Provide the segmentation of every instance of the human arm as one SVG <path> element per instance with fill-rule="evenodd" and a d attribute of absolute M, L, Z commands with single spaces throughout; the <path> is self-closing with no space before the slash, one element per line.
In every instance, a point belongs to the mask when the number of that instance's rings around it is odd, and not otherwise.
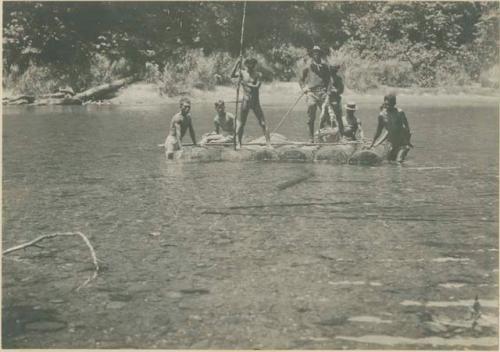
<path fill-rule="evenodd" d="M 178 146 L 181 151 L 182 147 L 182 130 L 181 121 L 180 119 L 176 119 L 176 121 L 174 121 L 174 126 L 176 133 L 177 140 Z"/>
<path fill-rule="evenodd" d="M 251 88 L 255 89 L 259 89 L 261 85 L 261 75 L 262 74 L 258 73 L 253 81 L 253 83 L 251 83 L 247 80 L 243 80 L 242 83 L 243 84 L 248 87 Z"/>
<path fill-rule="evenodd" d="M 192 141 L 195 146 L 197 145 L 195 134 L 191 119 L 189 119 L 189 125 L 188 125 L 190 136 Z"/>
<path fill-rule="evenodd" d="M 302 89 L 304 93 L 307 93 L 308 89 L 306 86 L 306 82 L 305 84 L 308 74 L 308 68 L 304 68 L 301 75 L 299 79 L 299 85 L 301 89 Z"/>
<path fill-rule="evenodd" d="M 238 59 L 233 67 L 231 75 L 231 78 L 236 78 L 240 77 L 240 74 L 236 72 L 241 70 L 241 59 Z"/>
<path fill-rule="evenodd" d="M 344 83 L 342 77 L 341 77 L 338 75 L 336 75 L 335 79 L 335 84 L 337 91 L 337 93 L 339 96 L 343 94 L 344 90 Z"/>
<path fill-rule="evenodd" d="M 409 132 L 410 132 L 410 127 L 408 121 L 404 112 L 402 111 L 400 111 L 402 123 L 404 128 Z"/>
<path fill-rule="evenodd" d="M 364 140 L 365 136 L 364 138 L 364 132 L 362 128 L 361 120 L 358 119 L 357 122 L 358 126 L 358 130 L 359 138 L 360 140 Z"/>
<path fill-rule="evenodd" d="M 214 119 L 214 132 L 217 134 L 219 134 L 220 129 L 220 125 L 217 114 Z"/>
<path fill-rule="evenodd" d="M 378 123 L 376 132 L 369 149 L 373 148 L 374 144 L 377 140 L 381 134 L 384 127 L 383 120 L 383 118 L 380 114 L 378 118 Z"/>

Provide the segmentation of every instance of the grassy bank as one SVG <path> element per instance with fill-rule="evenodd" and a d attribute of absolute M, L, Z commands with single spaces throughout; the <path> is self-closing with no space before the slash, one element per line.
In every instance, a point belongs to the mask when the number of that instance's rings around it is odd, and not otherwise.
<path fill-rule="evenodd" d="M 230 72 L 235 60 L 228 52 L 216 52 L 205 55 L 201 49 L 191 49 L 170 57 L 163 66 L 150 62 L 140 67 L 135 67 L 125 58 L 111 60 L 100 54 L 94 56 L 89 67 L 76 73 L 69 73 L 54 66 L 42 66 L 31 64 L 23 73 L 13 67 L 3 75 L 4 96 L 20 94 L 37 95 L 51 93 L 62 87 L 71 86 L 76 92 L 131 75 L 142 77 L 142 82 L 138 87 L 147 91 L 141 99 L 148 101 L 154 96 L 177 99 L 179 95 L 190 95 L 194 97 L 208 97 L 219 95 L 221 91 L 234 90 Z M 390 90 L 405 94 L 455 94 L 494 95 L 499 88 L 500 65 L 495 65 L 478 73 L 472 74 L 463 63 L 447 58 L 436 64 L 431 79 L 423 80 L 422 73 L 403 60 L 362 57 L 355 51 L 341 48 L 324 57 L 326 63 L 340 65 L 340 73 L 344 80 L 348 91 L 358 94 L 376 94 Z M 258 69 L 261 73 L 264 82 L 263 93 L 267 87 L 274 87 L 264 94 L 278 95 L 293 93 L 293 89 L 283 87 L 293 87 L 297 81 L 302 69 L 308 62 L 308 57 L 305 49 L 286 47 L 266 55 L 249 48 L 244 57 L 254 57 L 259 61 Z M 125 91 L 134 102 L 136 96 L 141 96 L 140 89 L 135 89 L 134 94 Z"/>
<path fill-rule="evenodd" d="M 394 91 L 400 98 L 401 102 L 418 104 L 429 102 L 435 104 L 441 101 L 445 104 L 451 102 L 496 102 L 500 93 L 498 89 L 481 87 L 477 85 L 466 87 L 426 88 L 397 88 L 384 86 L 368 90 L 362 93 L 347 89 L 344 95 L 344 103 L 348 100 L 353 100 L 358 103 L 372 103 L 381 102 L 383 95 Z M 120 90 L 117 96 L 110 100 L 110 104 L 125 105 L 156 105 L 177 103 L 181 96 L 169 96 L 162 94 L 156 84 L 143 81 L 131 85 Z M 291 105 L 301 93 L 297 82 L 273 82 L 268 84 L 264 84 L 261 89 L 261 99 L 263 105 L 269 105 L 280 104 Z M 192 89 L 187 95 L 195 103 L 210 103 L 222 98 L 228 102 L 234 102 L 236 98 L 236 91 L 234 87 L 230 86 L 216 86 L 211 90 Z"/>

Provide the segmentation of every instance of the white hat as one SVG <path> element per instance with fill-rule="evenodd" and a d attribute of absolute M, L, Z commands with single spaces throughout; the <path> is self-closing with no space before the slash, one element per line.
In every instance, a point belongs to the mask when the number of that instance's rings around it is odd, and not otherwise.
<path fill-rule="evenodd" d="M 356 105 L 356 103 L 352 102 L 348 102 L 346 105 L 346 110 L 356 111 L 357 110 Z"/>

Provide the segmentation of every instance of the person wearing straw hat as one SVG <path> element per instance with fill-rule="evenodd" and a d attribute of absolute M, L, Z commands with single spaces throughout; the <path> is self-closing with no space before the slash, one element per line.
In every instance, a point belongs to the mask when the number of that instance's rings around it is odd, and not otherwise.
<path fill-rule="evenodd" d="M 306 96 L 309 134 L 311 142 L 314 142 L 314 124 L 316 117 L 316 112 L 318 108 L 323 111 L 325 101 L 327 98 L 327 91 L 330 80 L 330 72 L 327 64 L 324 63 L 321 58 L 322 52 L 321 48 L 315 44 L 310 53 L 312 60 L 303 70 L 299 82 L 300 87 Z"/>
<path fill-rule="evenodd" d="M 352 141 L 359 140 L 364 140 L 364 134 L 362 128 L 360 119 L 355 116 L 356 107 L 356 103 L 352 102 L 348 102 L 345 107 L 346 114 L 344 118 L 344 127 L 343 136 L 347 139 Z"/>

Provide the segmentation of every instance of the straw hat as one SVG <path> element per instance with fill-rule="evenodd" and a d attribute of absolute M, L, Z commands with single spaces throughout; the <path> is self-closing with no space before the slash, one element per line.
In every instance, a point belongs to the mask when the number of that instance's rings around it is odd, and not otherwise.
<path fill-rule="evenodd" d="M 346 108 L 346 110 L 356 111 L 357 109 L 356 107 L 356 103 L 352 102 L 348 102 L 350 103 L 347 103 Z"/>

